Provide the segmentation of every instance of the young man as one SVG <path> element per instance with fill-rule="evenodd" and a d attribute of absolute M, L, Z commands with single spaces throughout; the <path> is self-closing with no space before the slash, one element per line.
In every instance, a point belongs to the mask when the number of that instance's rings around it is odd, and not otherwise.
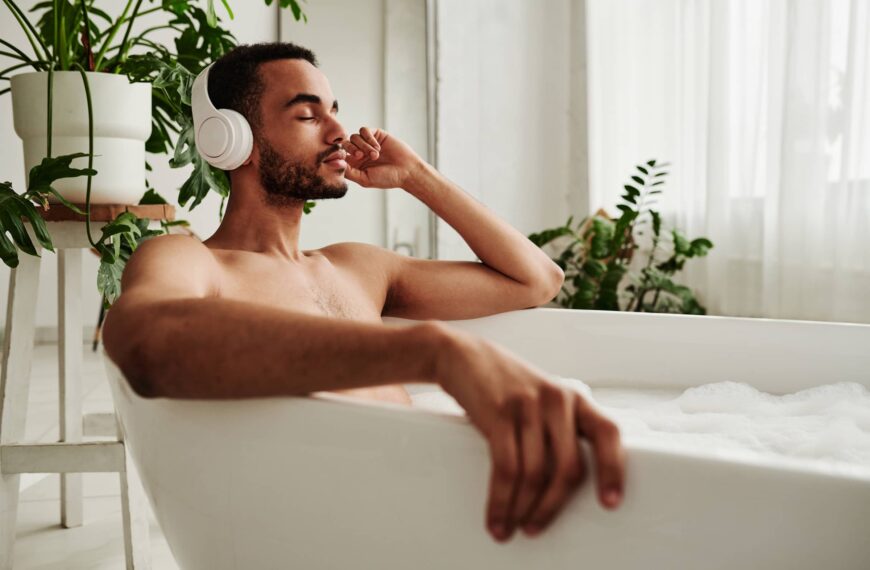
<path fill-rule="evenodd" d="M 624 461 L 617 428 L 576 393 L 547 381 L 546 374 L 485 340 L 448 329 L 437 320 L 465 319 L 542 305 L 557 295 L 565 274 L 531 241 L 438 173 L 403 142 L 379 129 L 362 128 L 350 137 L 337 118 L 339 104 L 310 50 L 291 44 L 262 44 L 239 47 L 216 62 L 209 72 L 208 89 L 214 107 L 237 110 L 249 121 L 254 137 L 253 151 L 243 164 L 229 173 L 232 192 L 219 230 L 202 243 L 186 236 L 161 236 L 144 242 L 131 257 L 122 276 L 122 294 L 106 317 L 104 332 L 106 350 L 141 396 L 179 398 L 239 398 L 334 391 L 364 398 L 411 404 L 404 382 L 436 382 L 455 398 L 490 445 L 493 465 L 486 519 L 489 530 L 497 540 L 507 540 L 518 526 L 532 536 L 547 526 L 581 483 L 587 471 L 576 436 L 585 436 L 593 446 L 599 499 L 605 507 L 616 508 L 622 497 Z M 460 233 L 482 262 L 421 260 L 362 243 L 337 243 L 318 250 L 298 250 L 303 202 L 309 199 L 341 198 L 347 191 L 346 179 L 371 188 L 401 188 L 418 198 Z M 416 319 L 423 322 L 403 330 L 383 325 L 383 315 Z"/>

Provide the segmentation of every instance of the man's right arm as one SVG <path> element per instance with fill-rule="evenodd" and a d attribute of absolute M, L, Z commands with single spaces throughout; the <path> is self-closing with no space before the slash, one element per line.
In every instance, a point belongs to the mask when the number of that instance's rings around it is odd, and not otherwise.
<path fill-rule="evenodd" d="M 307 394 L 316 391 L 356 388 L 413 381 L 432 381 L 435 360 L 444 327 L 432 321 L 404 328 L 329 318 L 214 296 L 216 264 L 207 247 L 187 236 L 163 236 L 144 241 L 128 261 L 122 280 L 122 293 L 107 314 L 103 335 L 107 353 L 121 369 L 135 391 L 144 397 L 198 398 L 215 399 Z"/>
<path fill-rule="evenodd" d="M 105 349 L 138 394 L 148 397 L 197 398 L 211 399 L 306 394 L 314 391 L 355 388 L 411 381 L 435 381 L 465 409 L 471 422 L 489 442 L 492 466 L 486 523 L 494 537 L 504 541 L 521 525 L 531 535 L 548 526 L 583 481 L 587 467 L 576 438 L 581 434 L 593 447 L 599 500 L 604 507 L 615 508 L 622 500 L 625 461 L 616 425 L 597 411 L 579 393 L 548 381 L 547 374 L 486 340 L 431 320 L 405 328 L 313 316 L 251 303 L 222 299 L 215 296 L 216 263 L 205 246 L 186 236 L 163 236 L 141 243 L 123 271 L 122 294 L 107 315 L 104 332 Z"/>

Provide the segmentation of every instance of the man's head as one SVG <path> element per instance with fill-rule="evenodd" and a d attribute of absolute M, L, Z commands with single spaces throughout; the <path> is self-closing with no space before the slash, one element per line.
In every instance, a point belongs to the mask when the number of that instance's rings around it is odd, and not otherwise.
<path fill-rule="evenodd" d="M 290 43 L 265 43 L 239 46 L 216 61 L 209 72 L 208 95 L 216 109 L 227 108 L 240 112 L 250 123 L 255 144 L 251 157 L 240 169 L 252 164 L 257 168 L 267 202 L 274 205 L 285 205 L 308 199 L 342 198 L 347 191 L 343 168 L 337 168 L 323 160 L 341 148 L 339 143 L 347 138 L 347 134 L 336 118 L 338 106 L 326 77 L 317 67 L 316 58 L 310 50 Z"/>

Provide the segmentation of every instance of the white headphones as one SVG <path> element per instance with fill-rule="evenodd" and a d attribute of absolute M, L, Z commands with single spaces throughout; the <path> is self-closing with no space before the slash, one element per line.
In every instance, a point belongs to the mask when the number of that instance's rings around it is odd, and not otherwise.
<path fill-rule="evenodd" d="M 230 109 L 216 109 L 208 96 L 208 75 L 211 63 L 194 80 L 191 97 L 195 142 L 199 154 L 210 164 L 223 170 L 232 170 L 242 165 L 249 158 L 253 145 L 253 138 L 250 125 L 242 114 Z"/>

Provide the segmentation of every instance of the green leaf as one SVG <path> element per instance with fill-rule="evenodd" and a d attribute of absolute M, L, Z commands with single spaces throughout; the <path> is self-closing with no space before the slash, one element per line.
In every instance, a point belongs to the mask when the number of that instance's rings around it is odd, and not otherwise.
<path fill-rule="evenodd" d="M 607 271 L 607 266 L 602 262 L 598 260 L 594 259 L 589 259 L 582 265 L 582 270 L 589 276 L 595 278 L 599 278 Z"/>
<path fill-rule="evenodd" d="M 619 284 L 627 272 L 627 268 L 619 264 L 611 262 L 608 267 L 606 272 L 602 278 L 599 296 L 594 308 L 601 310 L 620 310 L 618 299 L 618 290 Z"/>
<path fill-rule="evenodd" d="M 105 261 L 101 261 L 98 272 L 97 281 L 97 288 L 110 305 L 114 303 L 121 294 L 121 278 L 126 262 L 119 260 L 113 263 Z"/>
<path fill-rule="evenodd" d="M 613 239 L 614 231 L 614 224 L 610 221 L 597 216 L 593 218 L 592 229 L 592 238 L 590 248 L 590 254 L 593 259 L 602 259 L 611 255 L 611 243 Z"/>
<path fill-rule="evenodd" d="M 565 226 L 561 227 L 548 229 L 538 233 L 529 234 L 528 239 L 533 242 L 536 246 L 540 247 L 564 235 L 569 235 L 573 233 L 570 227 Z"/>
<path fill-rule="evenodd" d="M 214 0 L 207 0 L 207 22 L 210 27 L 215 27 L 217 23 L 217 18 L 214 6 Z"/>
<path fill-rule="evenodd" d="M 38 256 L 36 249 L 23 224 L 14 203 L 9 203 L 10 209 L 0 210 L 0 231 L 8 231 L 17 247 L 26 253 L 34 256 Z"/>
<path fill-rule="evenodd" d="M 3 244 L 2 257 L 5 263 L 11 267 L 19 265 L 15 244 L 24 251 L 32 255 L 37 255 L 35 247 L 20 218 L 25 217 L 30 223 L 37 239 L 44 248 L 53 252 L 54 248 L 43 219 L 28 198 L 15 192 L 9 181 L 0 183 L 0 211 L 3 215 L 0 219 L 0 232 L 7 241 Z M 7 230 L 11 235 L 13 241 L 9 241 L 5 234 Z"/>
<path fill-rule="evenodd" d="M 651 218 L 652 220 L 653 232 L 656 238 L 660 237 L 661 223 L 661 218 L 659 213 L 655 211 L 650 211 Z"/>
<path fill-rule="evenodd" d="M 148 189 L 138 203 L 139 205 L 158 204 L 169 204 L 166 200 L 155 191 L 152 189 Z"/>
<path fill-rule="evenodd" d="M 646 184 L 645 183 L 642 178 L 633 175 L 632 174 L 631 179 L 637 183 L 642 186 Z"/>
<path fill-rule="evenodd" d="M 713 246 L 712 242 L 706 238 L 697 238 L 692 240 L 689 246 L 690 253 L 689 257 L 704 257 Z"/>
<path fill-rule="evenodd" d="M 87 157 L 89 153 L 75 153 L 58 156 L 52 158 L 44 157 L 40 163 L 31 168 L 28 180 L 28 192 L 34 192 L 45 193 L 52 189 L 52 183 L 61 178 L 70 178 L 81 176 L 89 175 L 93 176 L 97 174 L 96 170 L 87 168 L 77 169 L 70 166 L 71 161 L 77 158 Z"/>
<path fill-rule="evenodd" d="M 11 268 L 15 268 L 19 265 L 19 261 L 16 247 L 13 244 L 6 235 L 5 232 L 0 232 L 0 257 L 7 266 Z"/>
<path fill-rule="evenodd" d="M 672 232 L 675 253 L 685 255 L 689 253 L 691 247 L 689 241 L 683 236 L 675 229 Z"/>
<path fill-rule="evenodd" d="M 645 175 L 649 175 L 649 171 L 647 169 L 640 165 L 639 164 L 636 168 Z"/>

